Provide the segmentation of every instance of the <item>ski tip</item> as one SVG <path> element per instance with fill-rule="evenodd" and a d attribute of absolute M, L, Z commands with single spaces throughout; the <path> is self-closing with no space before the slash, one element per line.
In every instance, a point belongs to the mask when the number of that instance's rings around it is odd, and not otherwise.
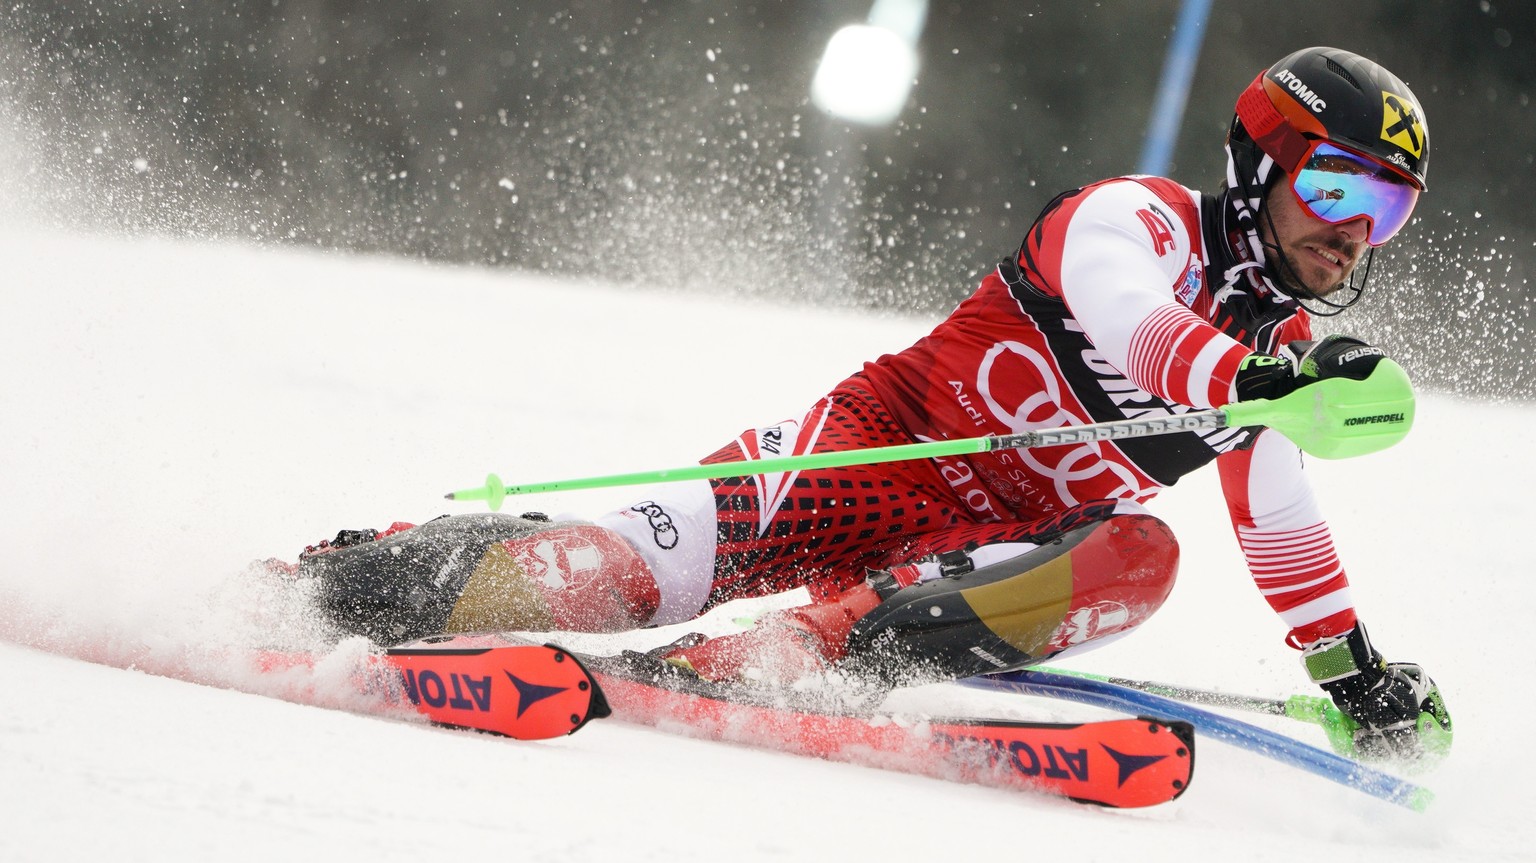
<path fill-rule="evenodd" d="M 603 690 L 592 673 L 578 657 L 553 644 L 546 644 L 545 646 L 557 651 L 563 652 L 575 664 L 587 678 L 591 685 L 590 699 L 585 716 L 580 719 L 569 733 L 573 733 L 588 722 L 592 720 L 606 718 L 613 715 L 613 711 Z"/>
<path fill-rule="evenodd" d="M 611 715 L 611 709 L 596 680 L 573 654 L 559 647 L 484 636 L 461 636 L 389 649 L 382 658 L 398 675 L 400 697 L 435 724 L 492 733 L 523 740 L 540 740 L 572 734 L 589 721 Z"/>
<path fill-rule="evenodd" d="M 1153 717 L 1147 717 L 1142 720 L 1148 722 L 1150 731 L 1155 734 L 1161 729 L 1170 733 L 1184 745 L 1175 751 L 1175 756 L 1186 760 L 1183 777 L 1172 781 L 1175 792 L 1171 799 L 1176 799 L 1182 796 L 1189 786 L 1193 778 L 1195 753 L 1196 731 L 1194 725 L 1186 721 L 1166 720 Z"/>

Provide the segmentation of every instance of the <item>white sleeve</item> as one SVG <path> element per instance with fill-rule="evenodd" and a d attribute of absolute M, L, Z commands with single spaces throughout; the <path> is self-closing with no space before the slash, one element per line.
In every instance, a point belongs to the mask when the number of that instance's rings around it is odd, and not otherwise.
<path fill-rule="evenodd" d="M 1218 467 L 1234 529 L 1257 588 L 1291 630 L 1291 641 L 1302 646 L 1328 635 L 1340 634 L 1354 627 L 1356 618 L 1347 576 L 1306 475 L 1301 451 L 1278 431 L 1262 431 L 1250 449 L 1231 452 L 1218 457 Z"/>
<path fill-rule="evenodd" d="M 1202 408 L 1217 407 L 1230 401 L 1232 380 L 1241 361 L 1252 351 L 1214 328 L 1175 297 L 1175 286 L 1181 284 L 1192 267 L 1202 267 L 1188 228 L 1156 194 L 1138 182 L 1128 181 L 1103 184 L 1087 191 L 1071 215 L 1062 243 L 1059 289 L 1074 317 L 1105 360 L 1144 391 L 1177 403 Z"/>

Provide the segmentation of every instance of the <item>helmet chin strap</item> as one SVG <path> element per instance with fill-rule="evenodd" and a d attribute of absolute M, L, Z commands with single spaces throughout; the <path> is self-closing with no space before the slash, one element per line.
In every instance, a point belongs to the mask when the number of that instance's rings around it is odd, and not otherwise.
<path fill-rule="evenodd" d="M 1274 273 L 1277 277 L 1271 280 L 1272 288 L 1277 281 L 1285 283 L 1292 298 L 1311 315 L 1322 317 L 1336 316 L 1354 305 L 1361 297 L 1368 279 L 1375 249 L 1369 247 L 1363 271 L 1352 272 L 1350 281 L 1342 286 L 1341 290 L 1349 292 L 1348 298 L 1341 303 L 1317 294 L 1305 287 L 1289 258 L 1277 244 L 1260 241 L 1262 247 L 1273 254 L 1269 257 L 1274 261 Z M 1273 223 L 1272 216 L 1268 211 L 1262 211 L 1260 216 L 1269 221 L 1271 236 L 1278 236 Z M 1321 304 L 1323 308 L 1313 307 L 1309 302 Z"/>
<path fill-rule="evenodd" d="M 1267 287 L 1282 298 L 1293 300 L 1310 314 L 1321 317 L 1338 315 L 1358 302 L 1368 281 L 1375 248 L 1368 251 L 1363 273 L 1352 273 L 1350 281 L 1342 289 L 1350 292 L 1349 298 L 1341 303 L 1320 296 L 1307 289 L 1287 256 L 1278 244 L 1266 242 L 1260 236 L 1258 218 L 1264 218 L 1269 224 L 1271 236 L 1278 236 L 1271 214 L 1263 206 L 1263 196 L 1276 172 L 1276 164 L 1270 156 L 1255 148 L 1261 157 L 1255 166 L 1252 177 L 1242 175 L 1237 168 L 1237 162 L 1229 143 L 1227 149 L 1227 183 L 1229 189 L 1240 190 L 1241 194 L 1232 197 L 1237 223 L 1254 259 L 1262 268 L 1262 279 Z M 1321 304 L 1324 308 L 1314 308 L 1308 301 Z"/>

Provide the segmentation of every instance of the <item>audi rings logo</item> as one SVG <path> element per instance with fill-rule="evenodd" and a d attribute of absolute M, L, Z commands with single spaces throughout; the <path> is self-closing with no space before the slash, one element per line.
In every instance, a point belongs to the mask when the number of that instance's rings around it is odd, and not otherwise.
<path fill-rule="evenodd" d="M 984 357 L 978 369 L 977 390 L 986 408 L 1015 434 L 1034 429 L 1081 425 L 1089 421 L 1064 405 L 1071 396 L 1046 352 L 1028 344 L 1016 341 L 997 342 Z M 1141 496 L 1151 489 L 1144 488 L 1133 467 L 1107 454 L 1100 441 L 1092 441 L 1069 447 L 1065 445 L 1038 450 L 1017 450 L 1019 459 L 1036 474 L 1050 480 L 1059 499 L 1071 506 L 1082 502 L 1073 491 L 1090 487 L 1097 498 Z M 1082 362 L 1101 382 L 1121 377 L 1096 351 L 1084 352 Z M 1039 381 L 1039 386 L 1028 385 L 1028 381 Z"/>
<path fill-rule="evenodd" d="M 644 515 L 653 531 L 653 537 L 657 546 L 665 550 L 669 550 L 675 547 L 679 540 L 679 535 L 671 518 L 662 507 L 652 501 L 643 501 L 631 507 L 631 511 Z"/>

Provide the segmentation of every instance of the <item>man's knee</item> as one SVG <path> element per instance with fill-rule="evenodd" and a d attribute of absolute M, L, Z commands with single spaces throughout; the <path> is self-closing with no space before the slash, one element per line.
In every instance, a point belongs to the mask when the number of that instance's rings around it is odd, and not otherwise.
<path fill-rule="evenodd" d="M 1127 632 L 1151 616 L 1170 593 L 1177 573 L 1178 545 L 1167 525 L 1149 514 L 1122 514 L 1070 531 L 1058 539 L 1017 556 L 900 589 L 855 625 L 850 641 L 850 661 L 869 667 L 876 675 L 899 679 L 951 678 L 1033 665 L 1066 649 Z"/>
<path fill-rule="evenodd" d="M 1072 599 L 1060 623 L 1045 645 L 1048 655 L 1130 631 L 1152 616 L 1163 604 L 1175 584 L 1179 558 L 1179 545 L 1169 526 L 1153 515 L 1118 515 L 1105 522 L 1100 531 L 1071 553 L 1073 572 Z"/>
<path fill-rule="evenodd" d="M 613 632 L 637 628 L 649 622 L 658 610 L 659 594 L 652 571 L 627 541 L 612 530 L 588 523 L 551 525 L 533 534 L 496 543 L 486 549 L 463 588 L 445 624 L 449 632 L 517 629 Z"/>
<path fill-rule="evenodd" d="M 316 579 L 318 605 L 336 627 L 385 644 L 444 632 L 569 629 L 610 632 L 644 625 L 656 610 L 656 588 L 647 566 L 622 537 L 596 525 L 483 514 L 445 517 L 369 542 L 314 554 L 301 559 L 300 572 Z"/>

